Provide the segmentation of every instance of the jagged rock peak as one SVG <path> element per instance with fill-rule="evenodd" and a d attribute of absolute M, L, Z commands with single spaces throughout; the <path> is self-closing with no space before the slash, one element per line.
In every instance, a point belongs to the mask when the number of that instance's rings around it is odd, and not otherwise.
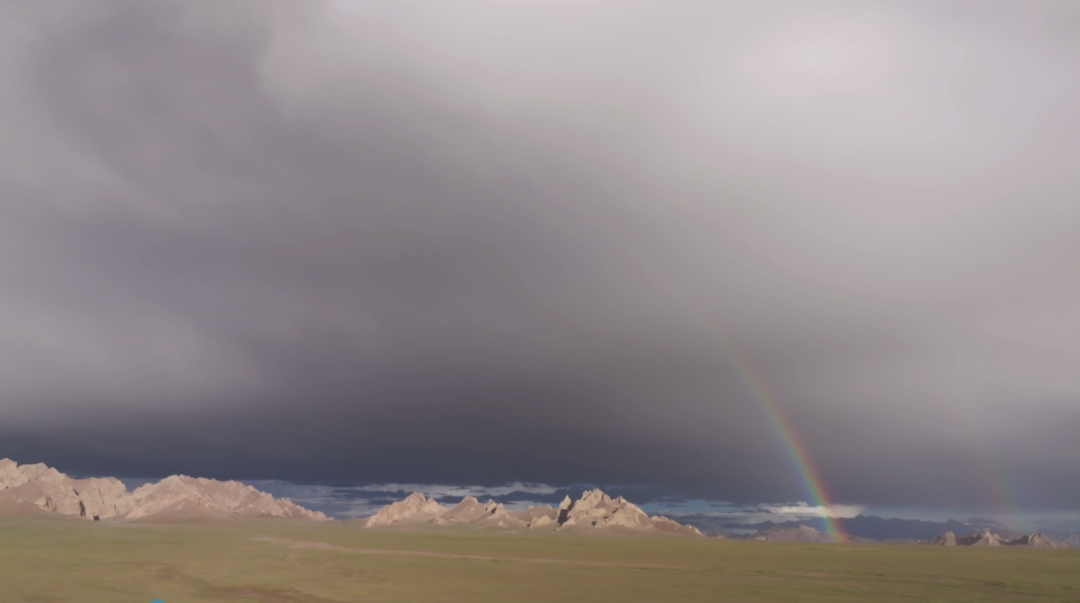
<path fill-rule="evenodd" d="M 529 529 L 541 528 L 556 525 L 556 520 L 549 516 L 545 515 L 540 515 L 530 519 L 528 525 Z"/>
<path fill-rule="evenodd" d="M 654 528 L 659 531 L 674 534 L 690 536 L 705 536 L 702 532 L 695 527 L 687 524 L 681 524 L 664 516 L 654 516 L 652 519 Z"/>
<path fill-rule="evenodd" d="M 557 509 L 546 506 L 533 506 L 524 511 L 508 512 L 504 505 L 491 500 L 481 505 L 476 498 L 469 496 L 449 510 L 417 493 L 382 508 L 365 523 L 365 527 L 383 527 L 395 525 L 424 525 L 437 526 L 470 525 L 508 529 L 517 528 L 547 528 L 555 530 L 585 528 L 624 528 L 634 530 L 652 531 L 691 536 L 703 536 L 695 527 L 683 525 L 664 517 L 651 518 L 637 506 L 620 497 L 613 499 L 599 489 L 586 491 L 576 502 L 567 495 Z"/>
<path fill-rule="evenodd" d="M 1001 546 L 1002 543 L 999 537 L 988 529 L 984 529 L 981 533 L 977 533 L 961 538 L 957 538 L 957 544 L 965 546 Z"/>
<path fill-rule="evenodd" d="M 418 492 L 413 492 L 404 499 L 383 507 L 380 511 L 367 520 L 364 527 L 368 528 L 408 523 L 425 523 L 436 519 L 448 510 L 440 504 L 433 498 L 429 498 Z"/>
<path fill-rule="evenodd" d="M 679 534 L 701 536 L 700 532 L 694 528 L 682 525 L 670 519 L 649 517 L 642 509 L 620 497 L 613 499 L 599 489 L 584 491 L 580 499 L 565 506 L 561 504 L 557 520 L 560 530 L 585 527 L 600 528 L 624 528 L 634 530 L 657 531 Z"/>
<path fill-rule="evenodd" d="M 1011 546 L 1025 546 L 1039 548 L 1057 548 L 1061 546 L 1059 543 L 1055 542 L 1041 532 L 1036 532 L 1028 535 L 1024 535 L 1010 541 L 1002 543 Z"/>
<path fill-rule="evenodd" d="M 933 539 L 919 542 L 922 544 L 956 546 L 1026 546 L 1040 548 L 1056 548 L 1062 545 L 1055 542 L 1041 532 L 1037 532 L 1006 541 L 988 529 L 959 538 L 952 532 L 947 532 Z"/>
<path fill-rule="evenodd" d="M 482 526 L 500 528 L 523 528 L 528 526 L 530 522 L 509 513 L 502 504 L 495 504 L 490 500 L 487 508 L 490 508 L 490 514 L 478 523 Z"/>
<path fill-rule="evenodd" d="M 481 504 L 479 500 L 472 496 L 466 496 L 459 503 L 442 514 L 432 522 L 436 525 L 459 524 L 465 524 L 474 522 L 489 516 L 491 512 L 486 505 Z"/>
<path fill-rule="evenodd" d="M 618 502 L 611 499 L 610 496 L 599 489 L 584 491 L 579 500 L 574 502 L 572 508 L 580 510 L 586 508 L 591 509 L 603 506 L 610 505 L 619 506 Z M 620 497 L 620 501 L 626 502 Z"/>

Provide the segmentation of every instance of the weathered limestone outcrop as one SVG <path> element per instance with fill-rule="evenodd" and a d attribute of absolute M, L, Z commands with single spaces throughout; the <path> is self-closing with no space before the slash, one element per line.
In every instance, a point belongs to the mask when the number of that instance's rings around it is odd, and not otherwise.
<path fill-rule="evenodd" d="M 80 516 L 90 519 L 96 518 L 103 519 L 119 516 L 128 508 L 129 503 L 123 502 L 128 493 L 126 487 L 118 479 L 110 478 L 91 478 L 72 481 L 72 488 L 77 495 L 82 506 L 80 510 Z"/>
<path fill-rule="evenodd" d="M 466 496 L 460 503 L 434 519 L 434 525 L 441 525 L 464 524 L 476 522 L 487 518 L 491 513 L 493 509 L 490 509 L 473 496 Z"/>
<path fill-rule="evenodd" d="M 529 521 L 528 526 L 530 528 L 540 528 L 557 525 L 555 519 L 545 515 L 540 516 L 536 517 Z"/>
<path fill-rule="evenodd" d="M 173 475 L 158 482 L 139 487 L 120 503 L 123 507 L 132 507 L 122 516 L 127 519 L 138 519 L 173 510 L 200 508 L 213 512 L 230 513 L 248 517 L 301 518 L 319 520 L 326 520 L 325 515 L 301 507 L 288 500 L 275 498 L 250 486 L 234 481 L 222 481 L 178 475 Z"/>
<path fill-rule="evenodd" d="M 964 546 L 1002 546 L 1001 539 L 987 528 L 983 532 L 957 539 L 957 544 Z"/>
<path fill-rule="evenodd" d="M 367 528 L 411 523 L 420 524 L 432 522 L 448 510 L 432 498 L 428 498 L 417 492 L 413 492 L 402 501 L 398 501 L 384 507 L 377 513 L 368 519 L 365 524 Z"/>
<path fill-rule="evenodd" d="M 557 510 L 549 506 L 530 506 L 527 510 L 515 513 L 515 516 L 522 520 L 531 528 L 537 528 L 547 526 L 555 525 L 558 514 Z"/>
<path fill-rule="evenodd" d="M 502 504 L 495 504 L 489 500 L 488 506 L 491 510 L 490 514 L 479 522 L 479 525 L 487 527 L 508 529 L 513 528 L 523 528 L 528 526 L 527 522 L 507 512 Z"/>
<path fill-rule="evenodd" d="M 450 510 L 419 493 L 412 493 L 405 499 L 386 506 L 365 522 L 365 527 L 382 527 L 394 525 L 422 525 L 441 526 L 464 525 L 499 529 L 544 528 L 560 530 L 614 528 L 644 531 L 650 531 L 689 536 L 703 536 L 696 528 L 680 524 L 665 517 L 650 517 L 638 507 L 621 497 L 613 499 L 598 489 L 585 492 L 577 502 L 566 497 L 559 507 L 533 506 L 522 512 L 508 512 L 503 505 L 492 501 L 482 504 L 474 497 L 466 497 Z"/>
<path fill-rule="evenodd" d="M 682 524 L 663 516 L 654 516 L 652 519 L 654 528 L 658 531 L 672 534 L 690 536 L 705 536 L 696 527 L 686 524 Z"/>
<path fill-rule="evenodd" d="M 619 526 L 634 529 L 653 529 L 652 520 L 640 508 L 621 497 L 612 500 L 608 495 L 597 489 L 584 492 L 580 499 L 572 503 L 566 510 L 566 517 L 560 521 L 560 528 L 583 527 L 596 527 L 600 528 Z"/>
<path fill-rule="evenodd" d="M 0 495 L 6 499 L 28 503 L 50 512 L 93 520 L 115 519 L 136 520 L 165 520 L 178 515 L 184 518 L 214 517 L 227 518 L 231 516 L 296 518 L 326 520 L 325 514 L 311 511 L 284 499 L 277 499 L 252 487 L 233 481 L 224 482 L 210 479 L 181 476 L 171 476 L 159 482 L 145 485 L 131 492 L 116 478 L 91 478 L 75 480 L 43 464 L 21 465 L 3 458 L 0 462 Z"/>

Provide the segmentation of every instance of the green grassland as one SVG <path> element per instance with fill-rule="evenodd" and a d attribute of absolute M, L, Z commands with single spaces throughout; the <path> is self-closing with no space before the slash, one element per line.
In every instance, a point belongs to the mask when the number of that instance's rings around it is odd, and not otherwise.
<path fill-rule="evenodd" d="M 693 538 L 491 533 L 472 531 L 366 531 L 354 523 L 310 524 L 253 520 L 241 523 L 174 526 L 11 520 L 0 522 L 0 602 L 148 603 L 154 597 L 169 603 L 243 601 L 264 603 L 377 602 L 499 602 L 566 601 L 589 602 L 673 602 L 1018 601 L 1080 601 L 1080 550 L 1057 550 L 879 545 L 828 545 L 729 541 Z"/>

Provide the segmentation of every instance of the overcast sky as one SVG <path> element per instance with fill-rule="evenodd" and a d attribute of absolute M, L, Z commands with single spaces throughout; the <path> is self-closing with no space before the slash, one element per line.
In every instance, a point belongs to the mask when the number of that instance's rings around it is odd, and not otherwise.
<path fill-rule="evenodd" d="M 0 0 L 0 455 L 80 473 L 154 477 L 172 473 L 317 484 L 600 485 L 638 488 L 642 495 L 747 502 L 808 500 L 784 447 L 733 360 L 739 355 L 788 416 L 835 502 L 856 505 L 1047 509 L 1075 508 L 1080 491 L 1080 4 L 1070 1 L 921 1 L 357 0 L 295 1 Z"/>

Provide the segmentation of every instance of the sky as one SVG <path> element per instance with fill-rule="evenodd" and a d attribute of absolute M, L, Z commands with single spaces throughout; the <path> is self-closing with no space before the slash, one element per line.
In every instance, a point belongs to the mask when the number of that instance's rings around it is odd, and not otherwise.
<path fill-rule="evenodd" d="M 1042 514 L 1076 512 L 1080 490 L 1080 77 L 1080 6 L 1071 1 L 581 0 L 219 0 L 211 3 L 170 0 L 0 0 L 0 455 L 80 474 L 159 477 L 177 473 L 351 493 L 400 483 L 481 492 L 521 484 L 540 500 L 586 484 L 636 494 L 630 500 L 815 506 Z"/>

